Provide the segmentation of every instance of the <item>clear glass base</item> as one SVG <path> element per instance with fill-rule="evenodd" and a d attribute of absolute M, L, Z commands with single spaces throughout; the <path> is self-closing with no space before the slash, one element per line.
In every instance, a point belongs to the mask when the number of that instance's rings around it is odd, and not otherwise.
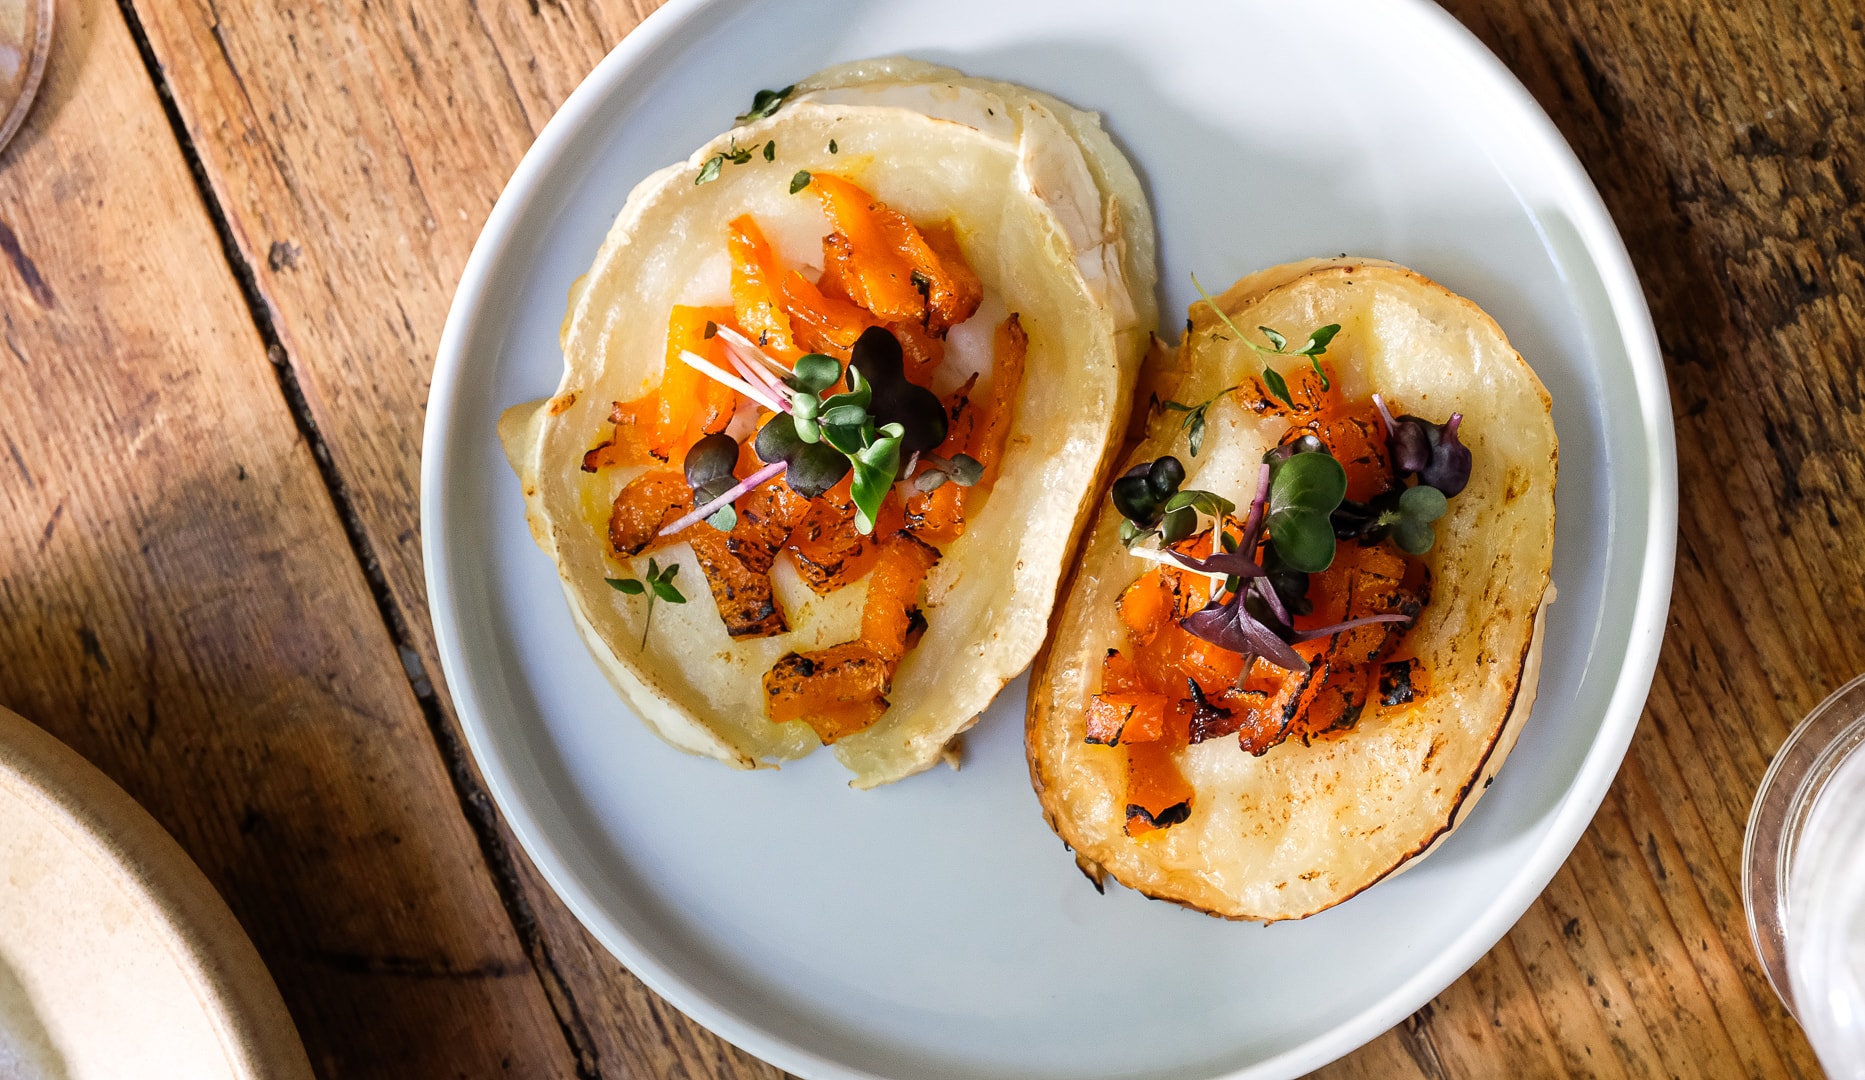
<path fill-rule="evenodd" d="M 1796 1001 L 1789 966 L 1790 889 L 1797 858 L 1806 840 L 1806 827 L 1819 798 L 1844 763 L 1865 741 L 1865 676 L 1859 676 L 1832 694 L 1804 719 L 1778 751 L 1762 781 L 1750 815 L 1744 845 L 1742 875 L 1744 899 L 1751 935 L 1763 968 L 1778 996 L 1806 1027 L 1809 1019 Z"/>
<path fill-rule="evenodd" d="M 53 13 L 53 0 L 0 0 L 0 150 L 3 150 L 24 119 L 39 85 L 49 51 Z"/>

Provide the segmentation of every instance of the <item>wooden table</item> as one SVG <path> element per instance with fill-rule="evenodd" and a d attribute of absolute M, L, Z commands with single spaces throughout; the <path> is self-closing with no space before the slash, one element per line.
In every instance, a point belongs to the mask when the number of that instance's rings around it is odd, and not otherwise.
<path fill-rule="evenodd" d="M 656 999 L 582 930 L 518 848 L 467 755 L 438 667 L 423 589 L 416 498 L 421 428 L 434 347 L 462 264 L 501 186 L 552 109 L 652 4 L 622 0 L 328 3 L 305 0 L 60 0 L 55 48 L 40 102 L 0 164 L 0 701 L 35 719 L 115 777 L 172 831 L 226 897 L 269 964 L 324 1077 L 741 1077 L 774 1075 Z M 1337 1077 L 1816 1076 L 1814 1058 L 1759 973 L 1746 936 L 1737 875 L 1746 807 L 1769 758 L 1799 715 L 1865 663 L 1865 563 L 1852 539 L 1865 534 L 1865 162 L 1865 22 L 1855 5 L 1721 0 L 1457 0 L 1450 7 L 1520 75 L 1579 151 L 1625 234 L 1658 323 L 1677 411 L 1683 506 L 1676 590 L 1665 648 L 1643 724 L 1599 817 L 1547 891 L 1497 947 L 1426 1009 L 1323 1074 Z"/>

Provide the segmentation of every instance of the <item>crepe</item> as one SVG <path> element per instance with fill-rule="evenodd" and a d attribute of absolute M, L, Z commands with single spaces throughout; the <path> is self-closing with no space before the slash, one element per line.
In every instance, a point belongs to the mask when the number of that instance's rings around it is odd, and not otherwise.
<path fill-rule="evenodd" d="M 823 217 L 812 197 L 791 191 L 801 172 L 845 177 L 917 223 L 951 220 L 964 255 L 984 285 L 984 305 L 969 324 L 953 328 L 934 389 L 944 391 L 987 362 L 992 324 L 1014 311 L 1029 339 L 1025 371 L 999 476 L 961 537 L 947 547 L 924 585 L 925 638 L 899 664 L 881 721 L 833 746 L 860 788 L 889 782 L 929 767 L 1038 651 L 1067 554 L 1126 412 L 1139 360 L 1155 318 L 1152 220 L 1136 178 L 1094 117 L 1030 90 L 896 58 L 842 66 L 803 80 L 771 114 L 736 127 L 635 187 L 586 276 L 574 287 L 563 327 L 564 377 L 552 398 L 509 410 L 499 432 L 523 487 L 532 535 L 556 564 L 573 617 L 592 654 L 629 708 L 672 745 L 746 769 L 798 757 L 820 745 L 809 726 L 767 720 L 760 679 L 782 655 L 848 640 L 857 628 L 866 582 L 815 597 L 781 556 L 771 576 L 790 629 L 773 637 L 733 641 L 705 589 L 689 588 L 690 603 L 657 605 L 644 642 L 644 607 L 605 582 L 629 567 L 605 542 L 607 510 L 631 471 L 577 469 L 614 403 L 640 396 L 661 379 L 669 312 L 675 304 L 729 304 L 726 228 L 739 215 L 752 214 L 786 266 L 820 269 Z M 701 580 L 690 550 L 676 545 L 658 558 L 682 566 L 681 583 Z M 591 701 L 591 710 L 620 712 L 608 701 Z"/>
<path fill-rule="evenodd" d="M 1114 608 L 1121 591 L 1154 565 L 1128 555 L 1118 534 L 1122 516 L 1104 500 L 1056 619 L 1055 638 L 1033 673 L 1026 734 L 1031 776 L 1048 819 L 1092 877 L 1105 873 L 1138 891 L 1227 917 L 1269 921 L 1302 917 L 1339 903 L 1428 853 L 1466 818 L 1512 748 L 1535 698 L 1543 609 L 1549 600 L 1557 449 L 1548 394 L 1493 320 L 1470 302 L 1402 267 L 1370 260 L 1340 259 L 1291 264 L 1245 278 L 1215 301 L 1239 328 L 1282 327 L 1291 338 L 1325 324 L 1340 324 L 1325 358 L 1350 399 L 1378 391 L 1424 417 L 1463 413 L 1459 435 L 1474 457 L 1469 485 L 1452 499 L 1425 560 L 1431 575 L 1430 601 L 1404 641 L 1430 674 L 1432 691 L 1411 704 L 1370 703 L 1351 730 L 1303 744 L 1293 739 L 1255 757 L 1228 737 L 1195 743 L 1177 752 L 1177 766 L 1196 791 L 1186 820 L 1137 837 L 1127 835 L 1124 758 L 1109 747 L 1086 743 L 1084 718 L 1102 677 L 1103 656 L 1126 641 Z M 1201 455 L 1190 454 L 1182 413 L 1158 412 L 1122 467 L 1175 454 L 1189 471 L 1183 486 L 1217 492 L 1247 505 L 1265 452 L 1276 445 L 1290 421 L 1250 409 L 1249 388 L 1267 361 L 1293 380 L 1305 357 L 1266 357 L 1242 342 L 1204 303 L 1195 305 L 1183 346 L 1153 376 L 1161 399 L 1200 403 L 1212 398 Z"/>

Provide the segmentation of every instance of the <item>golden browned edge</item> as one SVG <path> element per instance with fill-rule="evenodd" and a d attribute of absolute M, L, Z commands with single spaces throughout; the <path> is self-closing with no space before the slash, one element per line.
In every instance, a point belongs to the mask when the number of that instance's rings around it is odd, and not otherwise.
<path fill-rule="evenodd" d="M 1495 726 L 1484 753 L 1449 808 L 1445 823 L 1378 876 L 1332 901 L 1301 914 L 1267 918 L 1221 913 L 1180 898 L 1156 896 L 1136 887 L 1141 894 L 1228 921 L 1269 923 L 1303 919 L 1335 906 L 1417 864 L 1459 828 L 1489 785 L 1476 786 L 1480 778 L 1492 781 L 1515 744 L 1529 713 L 1517 709 L 1525 686 L 1532 709 L 1536 686 L 1522 678 L 1541 646 L 1551 570 L 1543 570 L 1543 600 L 1537 604 L 1532 632 L 1508 678 L 1514 681 L 1509 706 Z M 1082 528 L 1071 548 L 1071 563 L 1063 577 L 1050 618 L 1050 632 L 1032 665 L 1026 710 L 1025 749 L 1032 784 L 1047 823 L 1067 847 L 1081 872 L 1102 893 L 1107 877 L 1134 889 L 1109 869 L 1083 854 L 1051 808 L 1033 736 L 1049 715 L 1043 675 L 1057 640 L 1063 610 L 1080 568 L 1080 549 L 1088 533 Z M 1474 302 L 1415 270 L 1387 260 L 1339 257 L 1299 260 L 1248 274 L 1212 300 L 1223 311 L 1261 294 L 1315 273 L 1350 272 L 1369 265 L 1399 272 L 1453 296 L 1508 340 L 1500 325 Z M 1150 393 L 1145 422 L 1131 415 L 1118 459 L 1122 462 L 1150 436 L 1154 419 L 1164 415 L 1153 410 L 1152 399 L 1167 400 L 1187 371 L 1188 339 L 1183 338 L 1177 350 L 1167 350 L 1155 336 L 1143 363 L 1136 390 Z M 1100 503 L 1100 494 L 1111 481 L 1111 468 L 1105 463 L 1085 512 L 1091 520 Z M 1535 381 L 1543 406 L 1551 411 L 1552 399 L 1536 375 Z M 1558 478 L 1558 442 L 1550 464 Z M 1529 367 L 1518 350 L 1514 350 L 1517 360 Z"/>

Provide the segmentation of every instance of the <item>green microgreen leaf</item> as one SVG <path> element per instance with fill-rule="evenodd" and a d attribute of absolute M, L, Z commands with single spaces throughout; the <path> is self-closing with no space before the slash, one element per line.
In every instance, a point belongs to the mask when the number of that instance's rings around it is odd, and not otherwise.
<path fill-rule="evenodd" d="M 825 407 L 820 414 L 819 421 L 826 426 L 859 428 L 870 418 L 867 409 L 853 402 Z"/>
<path fill-rule="evenodd" d="M 1185 489 L 1172 496 L 1165 504 L 1165 510 L 1169 513 L 1184 507 L 1190 507 L 1220 522 L 1235 509 L 1235 504 L 1229 500 L 1210 492 L 1196 489 Z"/>
<path fill-rule="evenodd" d="M 813 394 L 805 393 L 800 393 L 791 401 L 791 414 L 796 420 L 811 421 L 819 419 L 822 401 Z"/>
<path fill-rule="evenodd" d="M 798 389 L 813 395 L 818 394 L 832 386 L 841 378 L 842 369 L 840 363 L 833 358 L 819 353 L 809 353 L 799 358 L 794 365 L 792 381 Z"/>
<path fill-rule="evenodd" d="M 750 110 L 736 117 L 736 123 L 741 125 L 772 115 L 795 89 L 795 84 L 776 90 L 763 89 L 756 92 Z"/>
<path fill-rule="evenodd" d="M 1297 453 L 1274 467 L 1270 487 L 1268 510 L 1272 513 L 1286 508 L 1303 508 L 1329 515 L 1338 506 L 1345 495 L 1347 481 L 1344 469 L 1332 455 L 1325 452 Z"/>
<path fill-rule="evenodd" d="M 1122 519 L 1119 530 L 1120 539 L 1123 545 L 1129 548 L 1156 534 L 1156 530 L 1145 529 L 1130 520 Z"/>
<path fill-rule="evenodd" d="M 648 601 L 640 647 L 644 650 L 651 624 L 656 600 L 664 600 L 671 603 L 684 604 L 687 600 L 671 582 L 679 569 L 679 564 L 672 564 L 662 570 L 656 560 L 651 557 L 645 584 L 639 580 L 604 578 L 611 586 L 627 595 L 648 595 Z"/>
<path fill-rule="evenodd" d="M 1316 573 L 1327 569 L 1335 554 L 1336 539 L 1328 514 L 1299 506 L 1271 513 L 1268 518 L 1268 529 L 1271 541 L 1282 559 L 1290 568 L 1307 573 Z"/>
<path fill-rule="evenodd" d="M 869 423 L 864 423 L 850 426 L 838 425 L 826 425 L 822 427 L 820 433 L 822 441 L 841 453 L 851 458 L 869 445 L 872 440 L 868 433 Z"/>
<path fill-rule="evenodd" d="M 1165 513 L 1160 522 L 1160 531 L 1162 543 L 1169 545 L 1187 538 L 1195 532 L 1198 518 L 1196 510 L 1188 505 Z"/>
<path fill-rule="evenodd" d="M 1287 340 L 1281 333 L 1267 326 L 1259 326 L 1258 328 L 1270 342 L 1276 352 L 1283 352 L 1287 346 Z"/>
<path fill-rule="evenodd" d="M 766 142 L 763 152 L 764 159 L 768 162 L 774 161 L 775 151 L 774 139 Z"/>
<path fill-rule="evenodd" d="M 1399 508 L 1405 517 L 1427 523 L 1434 522 L 1443 516 L 1448 508 L 1448 501 L 1441 491 L 1429 485 L 1420 484 L 1405 490 L 1399 500 Z"/>
<path fill-rule="evenodd" d="M 1327 569 L 1335 554 L 1335 534 L 1330 517 L 1345 496 L 1347 480 L 1341 463 L 1324 451 L 1297 453 L 1273 466 L 1268 499 L 1268 525 L 1271 544 L 1282 561 L 1295 570 L 1312 573 Z"/>
<path fill-rule="evenodd" d="M 1435 532 L 1430 524 L 1407 516 L 1400 519 L 1392 528 L 1391 537 L 1400 548 L 1410 554 L 1422 555 L 1430 551 L 1435 541 Z"/>
<path fill-rule="evenodd" d="M 855 521 L 858 530 L 862 535 L 872 534 L 882 504 L 898 473 L 900 439 L 904 433 L 899 424 L 888 424 L 871 444 L 853 453 L 854 478 L 851 487 L 851 495 L 856 507 Z"/>
<path fill-rule="evenodd" d="M 684 604 L 687 600 L 672 581 L 680 568 L 679 564 L 672 564 L 665 568 L 659 577 L 649 582 L 657 598 L 667 602 L 677 604 Z"/>
<path fill-rule="evenodd" d="M 808 187 L 811 182 L 811 173 L 806 170 L 800 170 L 792 177 L 789 187 L 789 193 L 794 195 Z"/>
<path fill-rule="evenodd" d="M 704 162 L 694 182 L 696 186 L 715 180 L 719 177 L 724 163 L 726 159 L 724 154 L 720 153 L 707 158 Z"/>
<path fill-rule="evenodd" d="M 707 523 L 716 529 L 723 532 L 729 532 L 736 526 L 737 518 L 735 509 L 731 504 L 727 504 L 706 519 Z"/>
<path fill-rule="evenodd" d="M 965 487 L 974 486 L 982 480 L 984 469 L 983 464 L 969 455 L 961 453 L 951 458 L 945 471 L 953 482 Z"/>

